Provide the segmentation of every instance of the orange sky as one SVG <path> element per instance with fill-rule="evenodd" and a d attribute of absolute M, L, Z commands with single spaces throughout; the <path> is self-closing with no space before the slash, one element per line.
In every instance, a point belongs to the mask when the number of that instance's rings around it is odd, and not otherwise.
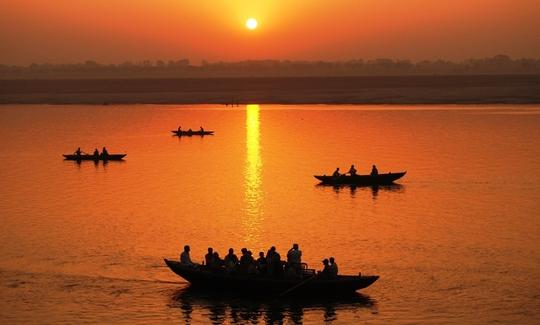
<path fill-rule="evenodd" d="M 332 60 L 385 57 L 418 60 L 439 58 L 457 60 L 473 57 L 485 57 L 503 53 L 515 57 L 540 57 L 540 0 L 282 0 L 246 1 L 238 0 L 3 0 L 0 12 L 0 64 L 28 64 L 33 62 L 72 63 L 91 59 L 104 63 L 119 63 L 127 60 L 131 61 L 188 58 L 196 64 L 202 60 L 287 59 Z M 250 17 L 254 17 L 260 22 L 257 31 L 247 31 L 243 23 Z"/>

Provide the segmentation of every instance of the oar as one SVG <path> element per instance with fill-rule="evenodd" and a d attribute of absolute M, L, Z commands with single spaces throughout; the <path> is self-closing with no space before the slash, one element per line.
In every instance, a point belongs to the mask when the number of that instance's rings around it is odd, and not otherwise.
<path fill-rule="evenodd" d="M 278 297 L 282 297 L 288 294 L 302 286 L 309 282 L 317 277 L 317 274 L 316 274 L 311 277 L 288 289 L 278 295 Z"/>

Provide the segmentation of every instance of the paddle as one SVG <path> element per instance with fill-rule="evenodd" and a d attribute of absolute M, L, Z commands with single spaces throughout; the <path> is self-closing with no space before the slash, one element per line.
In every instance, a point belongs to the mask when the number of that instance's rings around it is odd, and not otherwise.
<path fill-rule="evenodd" d="M 319 275 L 317 274 L 316 274 L 311 277 L 307 279 L 288 289 L 278 295 L 278 297 L 282 297 L 292 292 L 302 286 L 316 278 Z"/>

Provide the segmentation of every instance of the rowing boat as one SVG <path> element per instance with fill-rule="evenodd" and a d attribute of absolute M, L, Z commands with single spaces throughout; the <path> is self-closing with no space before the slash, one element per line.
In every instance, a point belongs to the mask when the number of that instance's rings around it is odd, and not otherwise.
<path fill-rule="evenodd" d="M 366 288 L 375 282 L 380 276 L 362 276 L 340 275 L 333 277 L 326 277 L 321 275 L 315 274 L 314 270 L 304 270 L 302 277 L 292 279 L 283 277 L 279 278 L 267 275 L 238 273 L 227 272 L 224 270 L 213 270 L 201 265 L 195 265 L 191 266 L 182 264 L 177 261 L 165 259 L 166 265 L 175 273 L 189 282 L 194 287 L 198 287 L 220 291 L 224 291 L 250 293 L 254 294 L 261 293 L 286 293 L 290 292 L 296 295 L 308 294 L 311 295 L 323 295 L 352 293 L 360 289 Z"/>
<path fill-rule="evenodd" d="M 73 154 L 65 154 L 63 155 L 65 160 L 72 160 L 77 161 L 88 160 L 97 161 L 101 160 L 103 161 L 116 160 L 114 161 L 122 160 L 128 154 L 109 154 L 105 156 L 101 155 L 93 155 L 83 154 L 79 155 Z"/>
<path fill-rule="evenodd" d="M 341 176 L 314 175 L 315 178 L 319 180 L 324 184 L 337 185 L 341 184 L 360 185 L 368 186 L 383 185 L 388 185 L 401 178 L 407 173 L 405 172 L 400 172 L 396 173 L 389 173 L 374 175 L 339 175 Z"/>
<path fill-rule="evenodd" d="M 173 130 L 171 131 L 174 135 L 179 136 L 196 136 L 213 135 L 214 131 L 183 131 Z"/>

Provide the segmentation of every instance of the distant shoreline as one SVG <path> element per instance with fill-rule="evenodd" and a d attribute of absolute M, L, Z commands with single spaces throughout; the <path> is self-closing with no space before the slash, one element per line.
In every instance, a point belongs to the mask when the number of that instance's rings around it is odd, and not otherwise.
<path fill-rule="evenodd" d="M 306 77 L 224 78 L 148 79 L 80 79 L 48 80 L 44 79 L 22 80 L 0 80 L 0 104 L 195 104 L 244 104 L 248 103 L 271 104 L 535 104 L 540 103 L 540 75 L 483 75 L 465 76 L 457 75 L 437 76 Z"/>

